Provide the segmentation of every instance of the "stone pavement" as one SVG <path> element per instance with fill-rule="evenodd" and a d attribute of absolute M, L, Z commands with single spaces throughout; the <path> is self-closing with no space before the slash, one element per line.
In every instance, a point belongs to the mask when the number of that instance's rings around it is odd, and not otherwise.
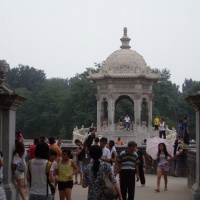
<path fill-rule="evenodd" d="M 184 200 L 188 200 L 189 198 L 189 190 L 187 186 L 187 178 L 169 176 L 168 179 L 168 191 L 164 191 L 164 180 L 162 176 L 161 185 L 161 191 L 158 193 L 155 192 L 156 184 L 156 175 L 151 175 L 147 174 L 145 175 L 146 179 L 146 183 L 145 187 L 141 187 L 140 183 L 136 183 L 135 198 L 135 200 L 146 200 L 144 199 L 153 200 L 176 200 L 174 199 L 180 200 L 178 199 Z M 81 185 L 74 185 L 72 192 L 72 199 L 75 200 L 87 200 L 87 193 L 88 189 L 87 188 L 83 189 Z M 57 191 L 55 200 L 59 200 L 59 195 Z"/>

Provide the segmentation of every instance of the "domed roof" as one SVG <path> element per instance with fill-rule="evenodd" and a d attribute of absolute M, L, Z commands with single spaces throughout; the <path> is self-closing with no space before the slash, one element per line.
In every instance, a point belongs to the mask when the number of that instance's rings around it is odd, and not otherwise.
<path fill-rule="evenodd" d="M 108 57 L 101 67 L 99 73 L 93 74 L 90 73 L 89 76 L 90 79 L 101 79 L 105 77 L 122 78 L 137 78 L 144 77 L 150 79 L 158 79 L 161 77 L 160 73 L 156 74 L 152 73 L 150 67 L 147 67 L 146 63 L 142 56 L 135 51 L 130 49 L 129 43 L 131 39 L 127 36 L 127 28 L 124 28 L 124 34 L 122 38 L 120 39 L 122 43 L 121 48 L 120 46 L 121 49 L 114 52 L 109 56 Z"/>
<path fill-rule="evenodd" d="M 121 49 L 112 53 L 106 60 L 104 64 L 101 68 L 102 71 L 106 71 L 109 73 L 119 74 L 124 73 L 129 73 L 136 74 L 142 72 L 146 72 L 147 70 L 147 66 L 145 61 L 142 56 L 135 51 L 134 51 L 130 49 Z"/>

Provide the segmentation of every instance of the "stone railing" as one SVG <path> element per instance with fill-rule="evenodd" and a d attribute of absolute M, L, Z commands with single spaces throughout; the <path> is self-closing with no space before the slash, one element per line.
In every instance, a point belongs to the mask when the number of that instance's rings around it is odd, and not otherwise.
<path fill-rule="evenodd" d="M 137 137 L 137 141 L 135 142 L 142 143 L 140 142 L 146 138 L 148 140 L 154 137 L 159 137 L 159 131 L 155 131 L 153 126 L 152 128 L 152 132 L 149 134 L 147 131 L 147 129 L 146 122 L 142 122 L 141 127 L 141 134 L 139 133 L 135 133 L 135 134 L 131 131 L 129 133 L 129 135 L 125 134 L 127 138 L 126 140 L 126 142 L 129 137 L 131 133 L 132 135 Z M 84 128 L 86 127 L 82 126 L 81 129 L 78 129 L 77 125 L 74 129 L 73 134 L 73 141 L 76 139 L 78 139 L 83 142 L 87 136 L 88 134 L 89 128 Z M 173 127 L 171 131 L 166 124 L 166 139 L 167 139 L 169 143 L 173 144 L 176 139 L 177 134 L 175 129 Z M 117 122 L 117 124 L 115 124 L 115 128 L 116 134 L 124 131 L 124 126 L 120 126 Z M 108 129 L 107 122 L 104 124 L 103 125 L 103 132 L 107 130 Z M 130 125 L 130 130 L 134 130 L 133 129 L 133 124 Z M 120 137 L 123 141 L 122 142 L 126 143 L 124 138 Z M 116 135 L 112 137 L 114 138 L 116 136 L 115 140 L 116 138 L 117 140 L 118 135 Z M 102 135 L 98 135 L 98 137 L 102 138 Z M 138 138 L 141 137 L 143 138 Z"/>
<path fill-rule="evenodd" d="M 79 128 L 76 126 L 73 131 L 73 141 L 75 141 L 75 139 L 79 139 L 82 143 L 84 141 L 88 134 L 89 128 L 84 128 L 84 126 L 81 127 L 81 129 L 77 129 Z"/>

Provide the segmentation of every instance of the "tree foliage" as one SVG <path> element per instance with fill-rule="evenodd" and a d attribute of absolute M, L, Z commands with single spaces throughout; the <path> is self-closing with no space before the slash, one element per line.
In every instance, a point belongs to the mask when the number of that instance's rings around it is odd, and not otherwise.
<path fill-rule="evenodd" d="M 87 68 L 85 72 L 76 75 L 69 79 L 53 78 L 47 79 L 43 70 L 38 70 L 33 67 L 30 67 L 26 65 L 18 65 L 18 67 L 10 68 L 5 60 L 0 61 L 0 65 L 7 69 L 5 84 L 15 91 L 17 93 L 23 96 L 27 97 L 27 101 L 17 110 L 17 129 L 22 130 L 26 138 L 32 138 L 39 135 L 54 136 L 58 136 L 67 139 L 71 139 L 73 130 L 77 125 L 79 128 L 83 125 L 88 128 L 92 123 L 96 123 L 97 106 L 95 94 L 96 94 L 96 85 L 91 83 L 87 77 L 90 71 L 97 73 L 102 63 L 95 63 L 95 66 L 91 68 Z M 195 111 L 183 100 L 190 94 L 192 94 L 200 90 L 200 82 L 189 79 L 185 79 L 182 88 L 182 94 L 180 91 L 178 86 L 170 81 L 171 72 L 167 69 L 163 69 L 161 72 L 163 77 L 161 81 L 153 86 L 153 91 L 154 95 L 153 102 L 153 117 L 156 115 L 163 118 L 170 129 L 173 127 L 177 128 L 178 121 L 186 116 L 190 116 L 191 131 L 193 139 L 195 136 Z M 115 120 L 117 123 L 119 115 L 123 115 L 130 113 L 132 121 L 134 118 L 134 112 L 133 103 L 128 99 L 120 100 L 116 107 Z M 143 120 L 146 120 L 145 109 L 145 105 L 144 103 L 141 115 Z M 153 72 L 158 73 L 158 69 L 152 69 Z"/>

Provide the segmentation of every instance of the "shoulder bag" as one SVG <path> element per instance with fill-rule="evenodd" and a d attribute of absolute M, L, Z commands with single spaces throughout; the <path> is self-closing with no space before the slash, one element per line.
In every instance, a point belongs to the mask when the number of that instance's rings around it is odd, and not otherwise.
<path fill-rule="evenodd" d="M 116 189 L 111 181 L 110 182 L 109 176 L 107 172 L 107 165 L 105 162 L 103 165 L 103 174 L 101 186 L 103 195 L 108 199 L 118 199 L 118 194 Z"/>

